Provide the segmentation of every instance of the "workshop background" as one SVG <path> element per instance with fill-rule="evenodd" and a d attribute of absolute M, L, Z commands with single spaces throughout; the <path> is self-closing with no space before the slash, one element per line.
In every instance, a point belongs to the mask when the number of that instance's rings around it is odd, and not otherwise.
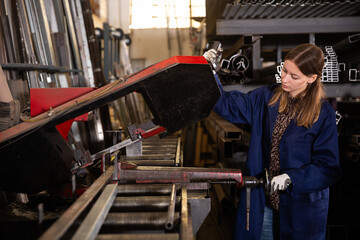
<path fill-rule="evenodd" d="M 342 179 L 330 188 L 330 205 L 327 228 L 327 240 L 344 239 L 357 239 L 360 234 L 360 183 L 359 179 L 360 137 L 360 0 L 74 0 L 0 0 L 0 239 L 96 239 L 231 239 L 240 191 L 238 187 L 244 181 L 241 171 L 245 164 L 250 133 L 247 125 L 230 123 L 211 111 L 219 95 L 211 71 L 216 71 L 225 89 L 247 92 L 260 86 L 279 82 L 281 65 L 284 56 L 290 49 L 302 43 L 314 43 L 324 51 L 325 65 L 322 78 L 328 99 L 336 112 L 339 137 L 340 159 L 343 172 Z M 216 50 L 219 58 L 210 65 L 200 56 L 211 47 Z"/>

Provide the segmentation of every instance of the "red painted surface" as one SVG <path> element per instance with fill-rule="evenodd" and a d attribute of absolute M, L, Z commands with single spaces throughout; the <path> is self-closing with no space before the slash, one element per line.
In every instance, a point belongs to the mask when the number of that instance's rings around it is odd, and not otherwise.
<path fill-rule="evenodd" d="M 145 139 L 146 139 L 153 136 L 161 133 L 166 131 L 166 129 L 164 127 L 160 126 L 158 127 L 153 130 L 145 132 L 143 129 L 138 129 L 134 130 L 134 133 L 135 135 L 140 134 L 144 140 Z"/>
<path fill-rule="evenodd" d="M 72 192 L 71 185 L 69 184 L 66 189 L 64 189 L 62 193 L 62 197 L 67 198 L 79 197 L 88 189 L 87 187 L 83 187 L 79 188 L 76 189 L 74 195 Z"/>
<path fill-rule="evenodd" d="M 54 109 L 54 108 L 83 95 L 92 91 L 97 88 L 30 88 L 30 100 L 31 118 L 45 112 L 49 111 L 50 107 Z"/>
<path fill-rule="evenodd" d="M 209 64 L 203 56 L 174 56 L 170 58 L 153 65 L 150 66 L 137 72 L 136 72 L 128 77 L 126 81 L 122 83 L 119 87 L 115 87 L 117 88 L 121 88 L 124 86 L 128 85 L 137 81 L 143 78 L 148 77 L 175 64 L 204 64 L 208 65 Z"/>
<path fill-rule="evenodd" d="M 30 88 L 30 101 L 31 117 L 33 117 L 50 110 L 50 107 L 54 109 L 59 106 L 78 97 L 90 92 L 96 88 Z M 85 121 L 89 118 L 87 113 L 67 121 L 56 126 L 57 129 L 63 138 L 67 140 L 68 133 L 74 120 L 77 121 Z"/>

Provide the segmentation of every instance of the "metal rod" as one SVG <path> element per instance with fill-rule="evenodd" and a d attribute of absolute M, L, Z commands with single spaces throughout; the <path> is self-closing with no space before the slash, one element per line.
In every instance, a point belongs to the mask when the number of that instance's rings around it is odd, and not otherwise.
<path fill-rule="evenodd" d="M 147 159 L 141 160 L 132 160 L 129 158 L 126 160 L 130 163 L 137 164 L 135 165 L 142 166 L 176 166 L 176 163 L 175 165 L 174 160 L 145 160 Z"/>
<path fill-rule="evenodd" d="M 111 153 L 125 147 L 129 145 L 137 142 L 141 140 L 142 139 L 138 139 L 134 141 L 130 140 L 132 139 L 128 139 L 121 142 L 103 150 L 99 152 L 92 155 L 91 158 L 93 161 L 101 157 L 103 153 Z"/>
<path fill-rule="evenodd" d="M 251 189 L 252 188 L 248 187 L 246 189 L 246 230 L 249 231 L 250 227 L 249 229 L 250 215 L 250 201 L 251 193 Z"/>
<path fill-rule="evenodd" d="M 74 69 L 67 69 L 64 67 L 59 67 L 52 65 L 33 64 L 21 63 L 7 63 L 5 64 L 1 64 L 1 67 L 4 69 L 15 70 L 21 71 L 21 70 L 25 71 L 36 70 L 44 72 L 82 72 L 82 70 Z"/>
<path fill-rule="evenodd" d="M 127 162 L 121 162 L 118 164 L 119 168 L 119 180 L 123 182 L 150 183 L 177 183 L 181 184 L 192 183 L 204 183 L 223 181 L 236 181 L 239 187 L 242 187 L 244 183 L 242 173 L 240 169 L 207 168 L 185 167 L 166 167 L 144 166 L 138 166 L 131 164 Z"/>
<path fill-rule="evenodd" d="M 119 185 L 118 188 L 118 195 L 125 196 L 130 196 L 128 195 L 135 196 L 139 196 L 143 195 L 152 196 L 156 196 L 163 195 L 161 196 L 167 195 L 168 197 L 172 190 L 171 185 L 167 184 L 129 184 L 127 185 Z M 180 188 L 181 187 L 177 188 L 180 189 Z"/>
<path fill-rule="evenodd" d="M 117 184 L 108 184 L 105 189 L 83 222 L 79 228 L 76 232 L 72 239 L 77 240 L 89 239 L 90 240 L 95 239 L 100 229 L 105 218 L 108 213 L 117 193 Z"/>
<path fill-rule="evenodd" d="M 179 238 L 179 234 L 177 233 L 152 233 L 142 233 L 144 234 L 138 233 L 140 234 L 99 234 L 96 239 L 99 240 L 111 240 L 115 239 L 120 240 L 145 240 L 143 239 L 152 240 L 178 240 Z"/>
<path fill-rule="evenodd" d="M 116 197 L 116 199 L 115 199 L 112 207 L 112 211 L 116 211 L 127 212 L 131 210 L 129 209 L 136 211 L 144 210 L 151 211 L 149 210 L 166 211 L 169 207 L 169 196 L 124 196 L 126 197 L 120 196 L 122 197 Z M 180 197 L 176 197 L 175 200 L 175 206 L 178 206 L 180 203 Z"/>
<path fill-rule="evenodd" d="M 175 162 L 175 166 L 182 166 L 183 164 L 180 158 L 182 156 L 181 151 L 181 139 L 179 136 L 177 143 L 176 151 Z"/>
<path fill-rule="evenodd" d="M 107 153 L 103 153 L 102 155 L 101 162 L 102 160 L 101 164 L 102 172 L 105 172 L 106 170 L 106 157 Z"/>
<path fill-rule="evenodd" d="M 118 176 L 117 172 L 118 174 L 118 169 L 117 167 L 118 163 L 118 159 L 119 151 L 115 151 L 113 155 L 114 155 L 114 164 L 112 164 L 116 167 L 114 169 L 114 173 L 113 180 L 116 181 L 118 180 Z"/>
<path fill-rule="evenodd" d="M 167 212 L 134 212 L 118 213 L 114 213 L 110 212 L 104 222 L 104 226 L 109 227 L 109 226 L 124 227 L 131 227 L 137 227 L 151 226 L 152 228 L 163 229 L 164 229 L 164 225 L 166 221 Z M 179 213 L 175 213 L 174 218 L 175 220 L 180 218 L 179 217 Z"/>
<path fill-rule="evenodd" d="M 176 198 L 176 191 L 175 184 L 173 184 L 172 187 L 172 191 L 170 196 L 170 200 L 168 209 L 167 216 L 165 224 L 165 229 L 167 230 L 171 230 L 173 229 L 174 221 L 175 206 Z"/>
<path fill-rule="evenodd" d="M 53 240 L 56 239 L 60 239 L 72 225 L 80 214 L 83 212 L 90 203 L 103 187 L 110 180 L 113 175 L 114 169 L 112 165 L 108 170 L 93 183 L 86 192 L 82 194 L 80 198 L 75 201 L 64 213 L 38 240 L 45 240 L 49 239 Z"/>
<path fill-rule="evenodd" d="M 193 238 L 192 220 L 191 219 L 190 209 L 188 208 L 187 193 L 187 189 L 186 187 L 182 187 L 181 192 L 181 217 L 180 234 L 181 240 L 192 240 Z"/>

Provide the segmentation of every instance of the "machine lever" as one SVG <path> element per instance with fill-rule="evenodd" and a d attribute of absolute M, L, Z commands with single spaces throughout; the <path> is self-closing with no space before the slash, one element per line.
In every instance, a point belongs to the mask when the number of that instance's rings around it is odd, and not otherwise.
<path fill-rule="evenodd" d="M 258 186 L 263 185 L 264 190 L 266 195 L 270 194 L 271 184 L 271 179 L 269 173 L 267 169 L 265 169 L 263 178 L 258 178 L 251 176 L 244 176 L 244 186 L 246 189 L 246 230 L 250 231 L 250 207 L 251 193 L 251 189 Z"/>

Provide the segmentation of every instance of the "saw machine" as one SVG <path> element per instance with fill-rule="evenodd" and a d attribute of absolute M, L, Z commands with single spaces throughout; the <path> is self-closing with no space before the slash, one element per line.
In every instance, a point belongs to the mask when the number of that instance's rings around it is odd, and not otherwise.
<path fill-rule="evenodd" d="M 154 117 L 150 122 L 159 129 L 149 135 L 141 129 L 134 129 L 134 135 L 149 136 L 160 133 L 164 136 L 173 133 L 186 126 L 208 116 L 220 95 L 218 87 L 210 66 L 204 58 L 200 56 L 189 57 L 185 56 L 176 56 L 151 66 L 133 74 L 122 78 L 101 88 L 91 91 L 55 107 L 50 107 L 47 112 L 42 113 L 0 133 L 1 166 L 0 171 L 0 189 L 7 191 L 26 193 L 35 193 L 51 187 L 56 187 L 62 184 L 71 177 L 71 171 L 74 165 L 80 166 L 84 163 L 75 161 L 72 150 L 61 136 L 55 127 L 60 124 L 93 110 L 133 92 L 141 93 Z"/>
<path fill-rule="evenodd" d="M 1 157 L 0 190 L 27 193 L 34 193 L 47 189 L 63 185 L 67 180 L 72 179 L 72 194 L 76 192 L 73 175 L 77 170 L 88 166 L 100 159 L 102 174 L 66 211 L 42 236 L 41 239 L 57 239 L 70 237 L 76 239 L 111 239 L 120 237 L 126 239 L 143 239 L 143 233 L 147 233 L 151 239 L 191 239 L 200 227 L 210 210 L 210 200 L 208 193 L 210 186 L 215 183 L 235 184 L 239 187 L 247 187 L 247 212 L 250 217 L 250 189 L 261 185 L 268 191 L 270 179 L 266 174 L 265 178 L 243 177 L 240 169 L 202 168 L 183 167 L 180 137 L 172 135 L 179 130 L 208 116 L 221 95 L 210 66 L 203 57 L 181 57 L 177 56 L 161 62 L 96 90 L 86 89 L 84 94 L 57 106 L 47 106 L 49 110 L 31 118 L 26 119 L 20 124 L 0 133 L 0 141 Z M 68 125 L 64 123 L 106 104 L 134 91 L 142 94 L 154 118 L 146 122 L 128 126 L 129 138 L 99 152 L 79 160 L 65 139 Z M 126 155 L 122 154 L 122 149 L 126 149 Z"/>

